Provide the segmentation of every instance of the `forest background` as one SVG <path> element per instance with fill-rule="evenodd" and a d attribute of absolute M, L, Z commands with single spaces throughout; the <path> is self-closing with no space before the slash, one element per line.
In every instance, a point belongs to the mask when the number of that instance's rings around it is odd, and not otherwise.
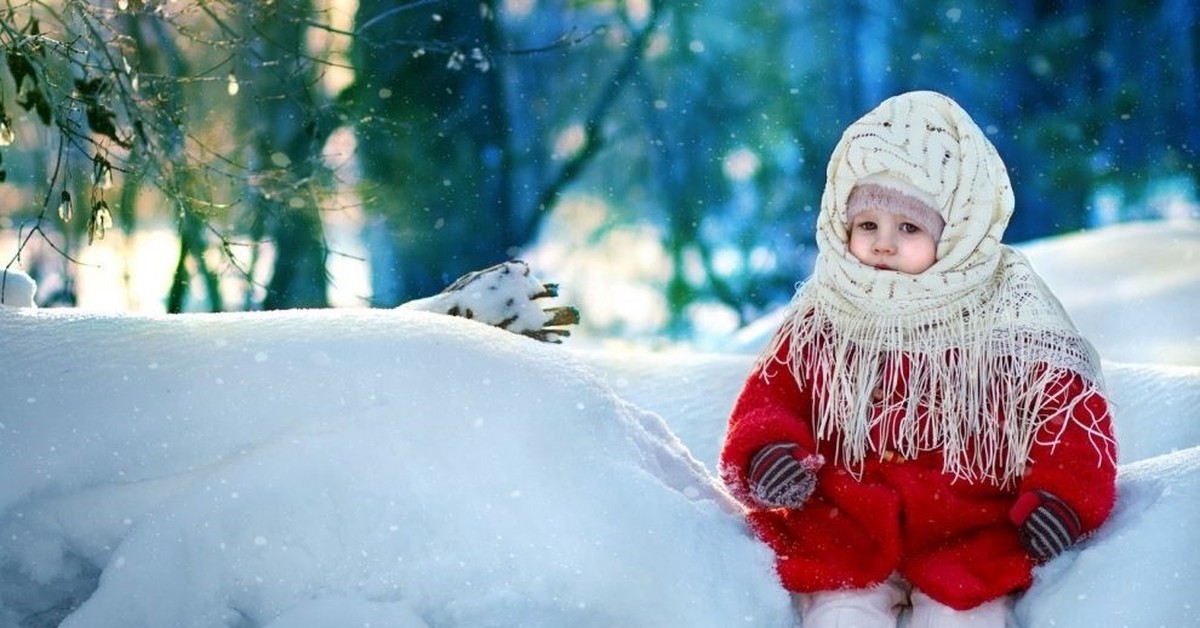
<path fill-rule="evenodd" d="M 845 126 L 885 97 L 908 89 L 935 89 L 958 99 L 989 135 L 1008 165 L 1018 201 L 1007 239 L 1015 243 L 1117 222 L 1199 215 L 1196 197 L 1200 112 L 1197 78 L 1200 6 L 1190 1 L 945 1 L 539 0 L 5 1 L 0 14 L 0 268 L 19 268 L 37 279 L 41 306 L 79 305 L 90 271 L 102 267 L 124 286 L 119 309 L 176 312 L 343 306 L 387 307 L 438 292 L 461 274 L 514 257 L 530 258 L 539 277 L 563 283 L 561 295 L 583 309 L 582 331 L 599 335 L 688 339 L 710 329 L 735 329 L 787 301 L 814 257 L 813 231 L 828 154 Z"/>

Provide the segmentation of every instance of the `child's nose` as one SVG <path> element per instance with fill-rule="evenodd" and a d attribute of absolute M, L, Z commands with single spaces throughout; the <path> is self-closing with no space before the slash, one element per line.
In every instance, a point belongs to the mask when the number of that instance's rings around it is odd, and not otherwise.
<path fill-rule="evenodd" d="M 895 246 L 894 239 L 888 235 L 880 233 L 874 241 L 874 249 L 876 253 L 893 253 L 895 250 Z"/>

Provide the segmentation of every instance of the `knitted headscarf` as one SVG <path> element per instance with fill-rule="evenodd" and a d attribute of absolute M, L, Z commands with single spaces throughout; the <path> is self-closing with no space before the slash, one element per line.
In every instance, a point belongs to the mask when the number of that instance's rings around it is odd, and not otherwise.
<path fill-rule="evenodd" d="M 1000 243 L 1015 203 L 1004 164 L 981 130 L 953 100 L 939 93 L 919 91 L 893 96 L 848 127 L 832 153 L 817 228 L 818 255 L 812 276 L 798 288 L 784 325 L 757 364 L 766 378 L 783 342 L 789 343 L 785 363 L 802 388 L 817 380 L 814 424 L 817 440 L 834 442 L 839 462 L 855 472 L 869 453 L 891 450 L 909 459 L 934 448 L 944 453 L 944 471 L 966 480 L 1008 484 L 1023 475 L 1035 436 L 1050 421 L 1072 420 L 1074 405 L 1083 397 L 1047 399 L 1047 386 L 1068 372 L 1080 375 L 1088 391 L 1103 391 L 1099 358 L 1022 254 Z M 851 190 L 860 179 L 882 173 L 910 184 L 932 199 L 945 224 L 932 268 L 916 275 L 880 270 L 861 263 L 849 253 L 846 205 Z M 872 390 L 902 381 L 909 395 L 885 408 L 873 408 Z M 870 442 L 874 432 L 884 434 L 882 442 Z M 878 424 L 897 415 L 898 423 Z"/>

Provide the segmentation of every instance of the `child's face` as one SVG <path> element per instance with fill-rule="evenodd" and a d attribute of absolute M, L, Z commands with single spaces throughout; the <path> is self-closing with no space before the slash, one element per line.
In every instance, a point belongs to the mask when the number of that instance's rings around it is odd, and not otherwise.
<path fill-rule="evenodd" d="M 867 209 L 856 214 L 850 225 L 849 252 L 862 263 L 883 270 L 897 271 L 908 274 L 919 274 L 932 266 L 936 259 L 937 243 L 928 231 L 900 216 L 876 209 Z"/>

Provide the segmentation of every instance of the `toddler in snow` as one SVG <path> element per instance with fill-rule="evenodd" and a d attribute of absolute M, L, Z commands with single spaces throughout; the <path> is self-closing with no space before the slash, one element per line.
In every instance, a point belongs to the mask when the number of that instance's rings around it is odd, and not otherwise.
<path fill-rule="evenodd" d="M 775 550 L 781 583 L 797 595 L 804 628 L 840 626 L 895 627 L 901 608 L 911 605 L 910 627 L 1005 626 L 1008 597 L 1030 586 L 1034 567 L 1066 550 L 1105 521 L 1115 501 L 1116 448 L 1097 355 L 1022 255 L 1000 241 L 1015 203 L 1004 164 L 981 130 L 953 100 L 935 92 L 911 92 L 888 99 L 846 129 L 830 160 L 817 229 L 818 258 L 812 275 L 798 290 L 783 325 L 755 365 L 732 411 L 720 460 L 721 477 L 746 508 L 752 530 Z"/>

